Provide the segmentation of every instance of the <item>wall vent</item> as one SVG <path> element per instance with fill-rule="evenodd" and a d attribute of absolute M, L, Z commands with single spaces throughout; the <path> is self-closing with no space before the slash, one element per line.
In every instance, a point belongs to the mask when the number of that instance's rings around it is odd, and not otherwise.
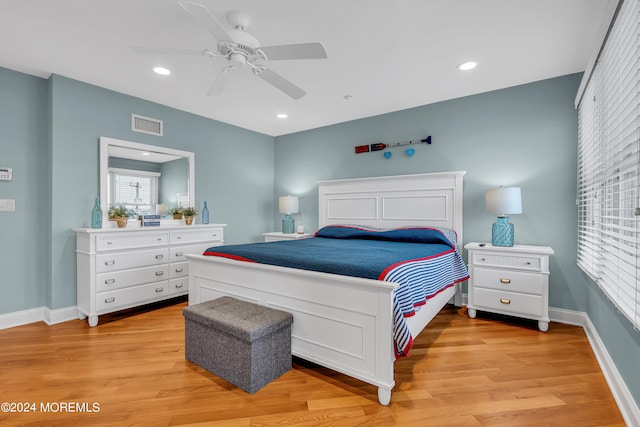
<path fill-rule="evenodd" d="M 163 136 L 163 121 L 156 119 L 140 116 L 132 113 L 132 130 L 138 132 L 150 134 L 158 136 Z"/>

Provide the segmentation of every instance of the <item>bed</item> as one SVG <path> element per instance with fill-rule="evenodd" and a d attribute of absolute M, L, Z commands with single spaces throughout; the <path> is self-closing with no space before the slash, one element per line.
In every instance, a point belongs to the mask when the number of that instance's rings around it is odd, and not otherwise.
<path fill-rule="evenodd" d="M 394 384 L 394 362 L 397 356 L 394 336 L 394 294 L 400 283 L 253 262 L 218 256 L 189 255 L 189 305 L 224 296 L 230 296 L 292 313 L 294 317 L 292 332 L 292 351 L 294 355 L 361 380 L 377 387 L 379 403 L 385 405 L 389 404 Z M 347 224 L 364 228 L 383 229 L 406 227 L 445 228 L 454 230 L 457 247 L 462 247 L 462 180 L 464 172 L 437 173 L 325 181 L 318 184 L 319 228 Z M 448 301 L 461 306 L 460 284 L 456 283 L 437 293 L 413 315 L 404 320 L 412 337 L 416 337 Z"/>

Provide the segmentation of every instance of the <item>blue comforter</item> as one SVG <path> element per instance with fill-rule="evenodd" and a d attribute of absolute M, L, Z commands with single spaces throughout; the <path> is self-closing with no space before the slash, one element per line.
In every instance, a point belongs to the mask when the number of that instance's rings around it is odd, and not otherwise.
<path fill-rule="evenodd" d="M 203 254 L 244 261 L 393 282 L 400 284 L 394 293 L 394 336 L 397 357 L 407 356 L 412 345 L 412 338 L 403 318 L 413 316 L 418 307 L 443 290 L 468 278 L 468 272 L 455 244 L 455 234 L 452 230 L 439 228 L 402 228 L 390 230 L 380 230 L 349 226 L 328 226 L 319 230 L 313 238 L 272 242 L 211 247 Z"/>

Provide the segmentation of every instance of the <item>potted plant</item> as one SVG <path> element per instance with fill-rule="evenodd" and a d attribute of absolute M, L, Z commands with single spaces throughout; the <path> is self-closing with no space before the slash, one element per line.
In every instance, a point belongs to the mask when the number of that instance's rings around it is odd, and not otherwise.
<path fill-rule="evenodd" d="M 193 207 L 187 207 L 182 209 L 182 213 L 184 216 L 185 221 L 186 225 L 191 225 L 195 216 L 197 215 L 197 210 Z"/>
<path fill-rule="evenodd" d="M 183 208 L 178 207 L 170 209 L 170 212 L 173 216 L 174 219 L 178 220 L 182 219 L 183 215 Z"/>
<path fill-rule="evenodd" d="M 109 220 L 116 220 L 118 228 L 126 227 L 128 220 L 129 213 L 127 209 L 122 205 L 118 206 L 111 206 L 108 212 L 109 216 Z"/>

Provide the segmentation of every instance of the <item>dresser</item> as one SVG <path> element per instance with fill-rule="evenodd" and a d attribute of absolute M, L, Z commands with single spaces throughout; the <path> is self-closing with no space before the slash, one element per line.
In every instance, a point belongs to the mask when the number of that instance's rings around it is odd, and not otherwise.
<path fill-rule="evenodd" d="M 515 245 L 511 247 L 500 247 L 482 243 L 472 242 L 464 246 L 468 253 L 468 263 L 470 278 L 468 282 L 468 302 L 467 307 L 469 317 L 475 318 L 478 310 L 537 320 L 540 331 L 546 332 L 549 326 L 548 301 L 549 258 L 554 252 L 552 248 L 544 246 Z"/>
<path fill-rule="evenodd" d="M 182 295 L 188 293 L 188 261 L 183 255 L 188 254 L 200 254 L 209 247 L 223 245 L 223 231 L 226 224 L 198 225 L 170 227 L 154 227 L 131 229 L 92 229 L 88 228 L 76 229 L 77 279 L 77 301 L 78 315 L 81 320 L 87 318 L 91 327 L 98 325 L 98 316 L 104 314 Z"/>

